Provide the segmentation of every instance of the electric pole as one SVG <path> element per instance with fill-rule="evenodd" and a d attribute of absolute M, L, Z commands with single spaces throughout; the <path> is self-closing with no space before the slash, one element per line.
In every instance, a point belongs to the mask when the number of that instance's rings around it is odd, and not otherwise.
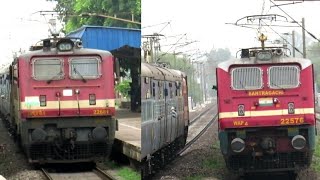
<path fill-rule="evenodd" d="M 292 34 L 292 39 L 293 53 L 293 57 L 295 57 L 295 32 L 293 29 Z"/>
<path fill-rule="evenodd" d="M 306 46 L 305 31 L 305 21 L 303 17 L 302 20 L 302 31 L 303 45 L 303 58 L 306 58 Z"/>

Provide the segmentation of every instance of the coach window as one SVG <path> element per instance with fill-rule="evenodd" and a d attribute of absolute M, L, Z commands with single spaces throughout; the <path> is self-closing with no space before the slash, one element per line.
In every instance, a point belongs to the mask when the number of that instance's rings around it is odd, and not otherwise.
<path fill-rule="evenodd" d="M 48 58 L 37 58 L 32 61 L 33 69 L 33 73 L 32 75 L 35 80 L 59 80 L 63 78 L 64 77 L 63 66 L 63 61 L 62 59 Z M 49 72 L 48 70 L 49 68 Z"/>
<path fill-rule="evenodd" d="M 152 84 L 152 95 L 154 99 L 156 95 L 156 81 L 153 81 Z"/>
<path fill-rule="evenodd" d="M 158 83 L 158 87 L 159 99 L 163 99 L 164 98 L 163 95 L 163 90 L 162 85 L 163 87 L 163 82 L 159 80 Z"/>
<path fill-rule="evenodd" d="M 74 57 L 69 60 L 69 75 L 71 79 L 96 79 L 100 77 L 101 75 L 101 59 L 98 57 Z"/>
<path fill-rule="evenodd" d="M 171 81 L 169 84 L 170 93 L 169 91 L 170 97 L 171 100 L 173 97 L 174 92 L 172 86 L 173 86 Z"/>

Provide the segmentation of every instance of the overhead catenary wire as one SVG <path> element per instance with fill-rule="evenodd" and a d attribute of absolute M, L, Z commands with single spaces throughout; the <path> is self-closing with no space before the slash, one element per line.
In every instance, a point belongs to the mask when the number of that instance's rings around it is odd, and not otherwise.
<path fill-rule="evenodd" d="M 293 22 L 297 24 L 305 31 L 313 38 L 319 42 L 320 42 L 320 40 L 314 35 L 299 23 L 297 22 L 299 21 L 297 21 L 285 11 L 275 3 L 271 0 L 269 1 L 275 5 L 273 6 L 275 6 L 279 9 L 290 18 L 294 21 Z"/>
<path fill-rule="evenodd" d="M 167 54 L 168 54 L 169 51 L 178 43 L 179 43 L 179 42 L 183 37 L 187 35 L 187 33 L 184 33 L 186 34 L 182 34 L 184 35 L 182 36 L 168 49 L 165 53 L 160 55 L 161 56 L 157 58 L 157 63 L 160 59 L 160 58 Z"/>
<path fill-rule="evenodd" d="M 275 33 L 288 44 L 291 46 L 302 55 L 304 54 L 299 50 L 299 49 L 295 47 L 283 37 L 276 31 L 271 27 L 263 21 L 260 22 L 262 22 Z"/>
<path fill-rule="evenodd" d="M 156 24 L 152 25 L 146 26 L 141 27 L 141 29 L 143 29 L 157 26 L 169 23 L 167 22 L 163 22 L 161 23 Z M 171 22 L 170 20 L 169 22 Z"/>

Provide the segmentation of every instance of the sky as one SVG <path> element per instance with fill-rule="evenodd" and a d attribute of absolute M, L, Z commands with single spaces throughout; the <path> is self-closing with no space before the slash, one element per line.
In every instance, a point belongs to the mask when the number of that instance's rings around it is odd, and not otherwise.
<path fill-rule="evenodd" d="M 206 0 L 142 0 L 142 35 L 157 33 L 163 34 L 161 43 L 162 51 L 174 52 L 183 52 L 189 54 L 194 54 L 199 51 L 202 52 L 208 52 L 213 48 L 229 48 L 234 56 L 239 49 L 259 45 L 257 41 L 257 29 L 253 29 L 243 28 L 225 23 L 234 23 L 239 19 L 246 16 L 264 14 L 273 14 L 286 15 L 276 7 L 269 8 L 272 3 L 268 0 L 225 0 Z M 53 17 L 40 15 L 39 11 L 50 10 L 54 9 L 55 3 L 47 0 L 10 0 L 0 7 L 0 14 L 1 30 L 0 37 L 1 43 L 0 64 L 6 64 L 12 61 L 12 53 L 21 50 L 27 50 L 31 44 L 33 44 L 41 39 L 48 37 L 48 20 Z M 305 2 L 297 4 L 284 6 L 279 6 L 297 21 L 301 21 L 304 16 L 306 23 L 306 29 L 320 39 L 320 28 L 318 19 L 320 6 L 320 2 Z M 290 32 L 294 30 L 301 34 L 301 28 L 274 28 L 279 33 Z M 280 37 L 265 26 L 267 37 L 271 41 Z M 172 44 L 186 42 L 193 42 L 186 46 L 178 47 L 170 45 Z M 278 4 L 288 3 L 290 2 L 273 1 Z M 292 19 L 288 18 L 289 22 Z"/>
<path fill-rule="evenodd" d="M 267 14 L 276 14 L 286 16 L 281 10 L 276 7 L 269 8 L 273 4 L 268 0 L 239 0 L 241 1 L 232 0 L 221 1 L 213 0 L 142 0 L 142 35 L 147 35 L 157 33 L 164 35 L 161 39 L 162 51 L 177 52 L 185 52 L 188 54 L 194 54 L 194 50 L 198 48 L 201 53 L 208 52 L 213 48 L 229 48 L 234 57 L 238 49 L 256 46 L 260 44 L 257 40 L 258 28 L 253 29 L 245 28 L 225 23 L 234 23 L 245 16 Z M 305 2 L 279 7 L 286 12 L 295 20 L 301 22 L 303 16 L 305 19 L 305 28 L 320 39 L 320 29 L 318 17 L 319 16 L 320 2 Z M 260 30 L 268 36 L 269 42 L 280 38 L 273 30 L 280 34 L 295 31 L 301 34 L 302 30 L 301 27 L 297 28 L 279 27 L 272 27 L 272 30 L 266 26 Z M 185 42 L 195 42 L 186 46 L 177 48 L 165 45 Z M 267 21 L 265 20 L 261 23 L 272 24 L 280 24 L 281 22 Z M 291 3 L 288 1 L 272 1 L 278 4 Z M 187 33 L 184 37 L 178 36 L 170 39 L 171 36 Z M 278 18 L 278 20 L 289 21 L 293 20 L 287 16 L 287 19 Z M 291 23 L 285 23 L 283 21 L 281 25 L 298 25 Z M 238 22 L 247 23 L 247 20 Z M 166 22 L 170 22 L 169 26 Z"/>
<path fill-rule="evenodd" d="M 51 10 L 55 7 L 55 3 L 50 1 L 42 0 L 10 0 L 0 6 L 0 19 L 1 25 L 0 42 L 1 40 L 0 46 L 1 50 L 0 57 L 0 65 L 9 64 L 12 60 L 12 54 L 20 50 L 28 50 L 30 46 L 40 40 L 48 37 L 48 20 L 52 18 L 51 15 L 45 17 L 41 15 L 39 11 Z"/>

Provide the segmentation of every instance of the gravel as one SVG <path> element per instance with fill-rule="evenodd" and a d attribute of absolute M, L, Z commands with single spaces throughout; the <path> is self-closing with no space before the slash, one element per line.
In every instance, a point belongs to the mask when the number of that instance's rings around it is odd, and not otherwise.
<path fill-rule="evenodd" d="M 5 128 L 2 120 L 0 120 L 0 174 L 4 177 L 9 180 L 35 180 L 44 179 L 41 177 L 43 177 L 40 171 L 33 170 L 34 168 L 28 164 L 27 160 L 25 155 L 20 148 L 14 141 L 10 134 L 8 132 L 6 128 Z"/>
<path fill-rule="evenodd" d="M 320 172 L 316 172 L 311 168 L 308 169 L 299 173 L 296 178 L 287 173 L 277 174 L 273 173 L 250 176 L 240 177 L 231 173 L 226 169 L 224 161 L 219 148 L 217 129 L 218 124 L 216 120 L 214 123 L 202 137 L 181 156 L 176 159 L 162 170 L 157 173 L 152 179 L 166 179 L 170 180 L 187 179 L 193 180 L 194 179 L 217 180 L 259 179 L 260 180 L 266 179 L 271 179 L 275 180 L 279 179 L 283 180 L 284 179 L 311 180 L 315 180 L 320 179 Z M 318 132 L 320 127 L 318 122 Z"/>

